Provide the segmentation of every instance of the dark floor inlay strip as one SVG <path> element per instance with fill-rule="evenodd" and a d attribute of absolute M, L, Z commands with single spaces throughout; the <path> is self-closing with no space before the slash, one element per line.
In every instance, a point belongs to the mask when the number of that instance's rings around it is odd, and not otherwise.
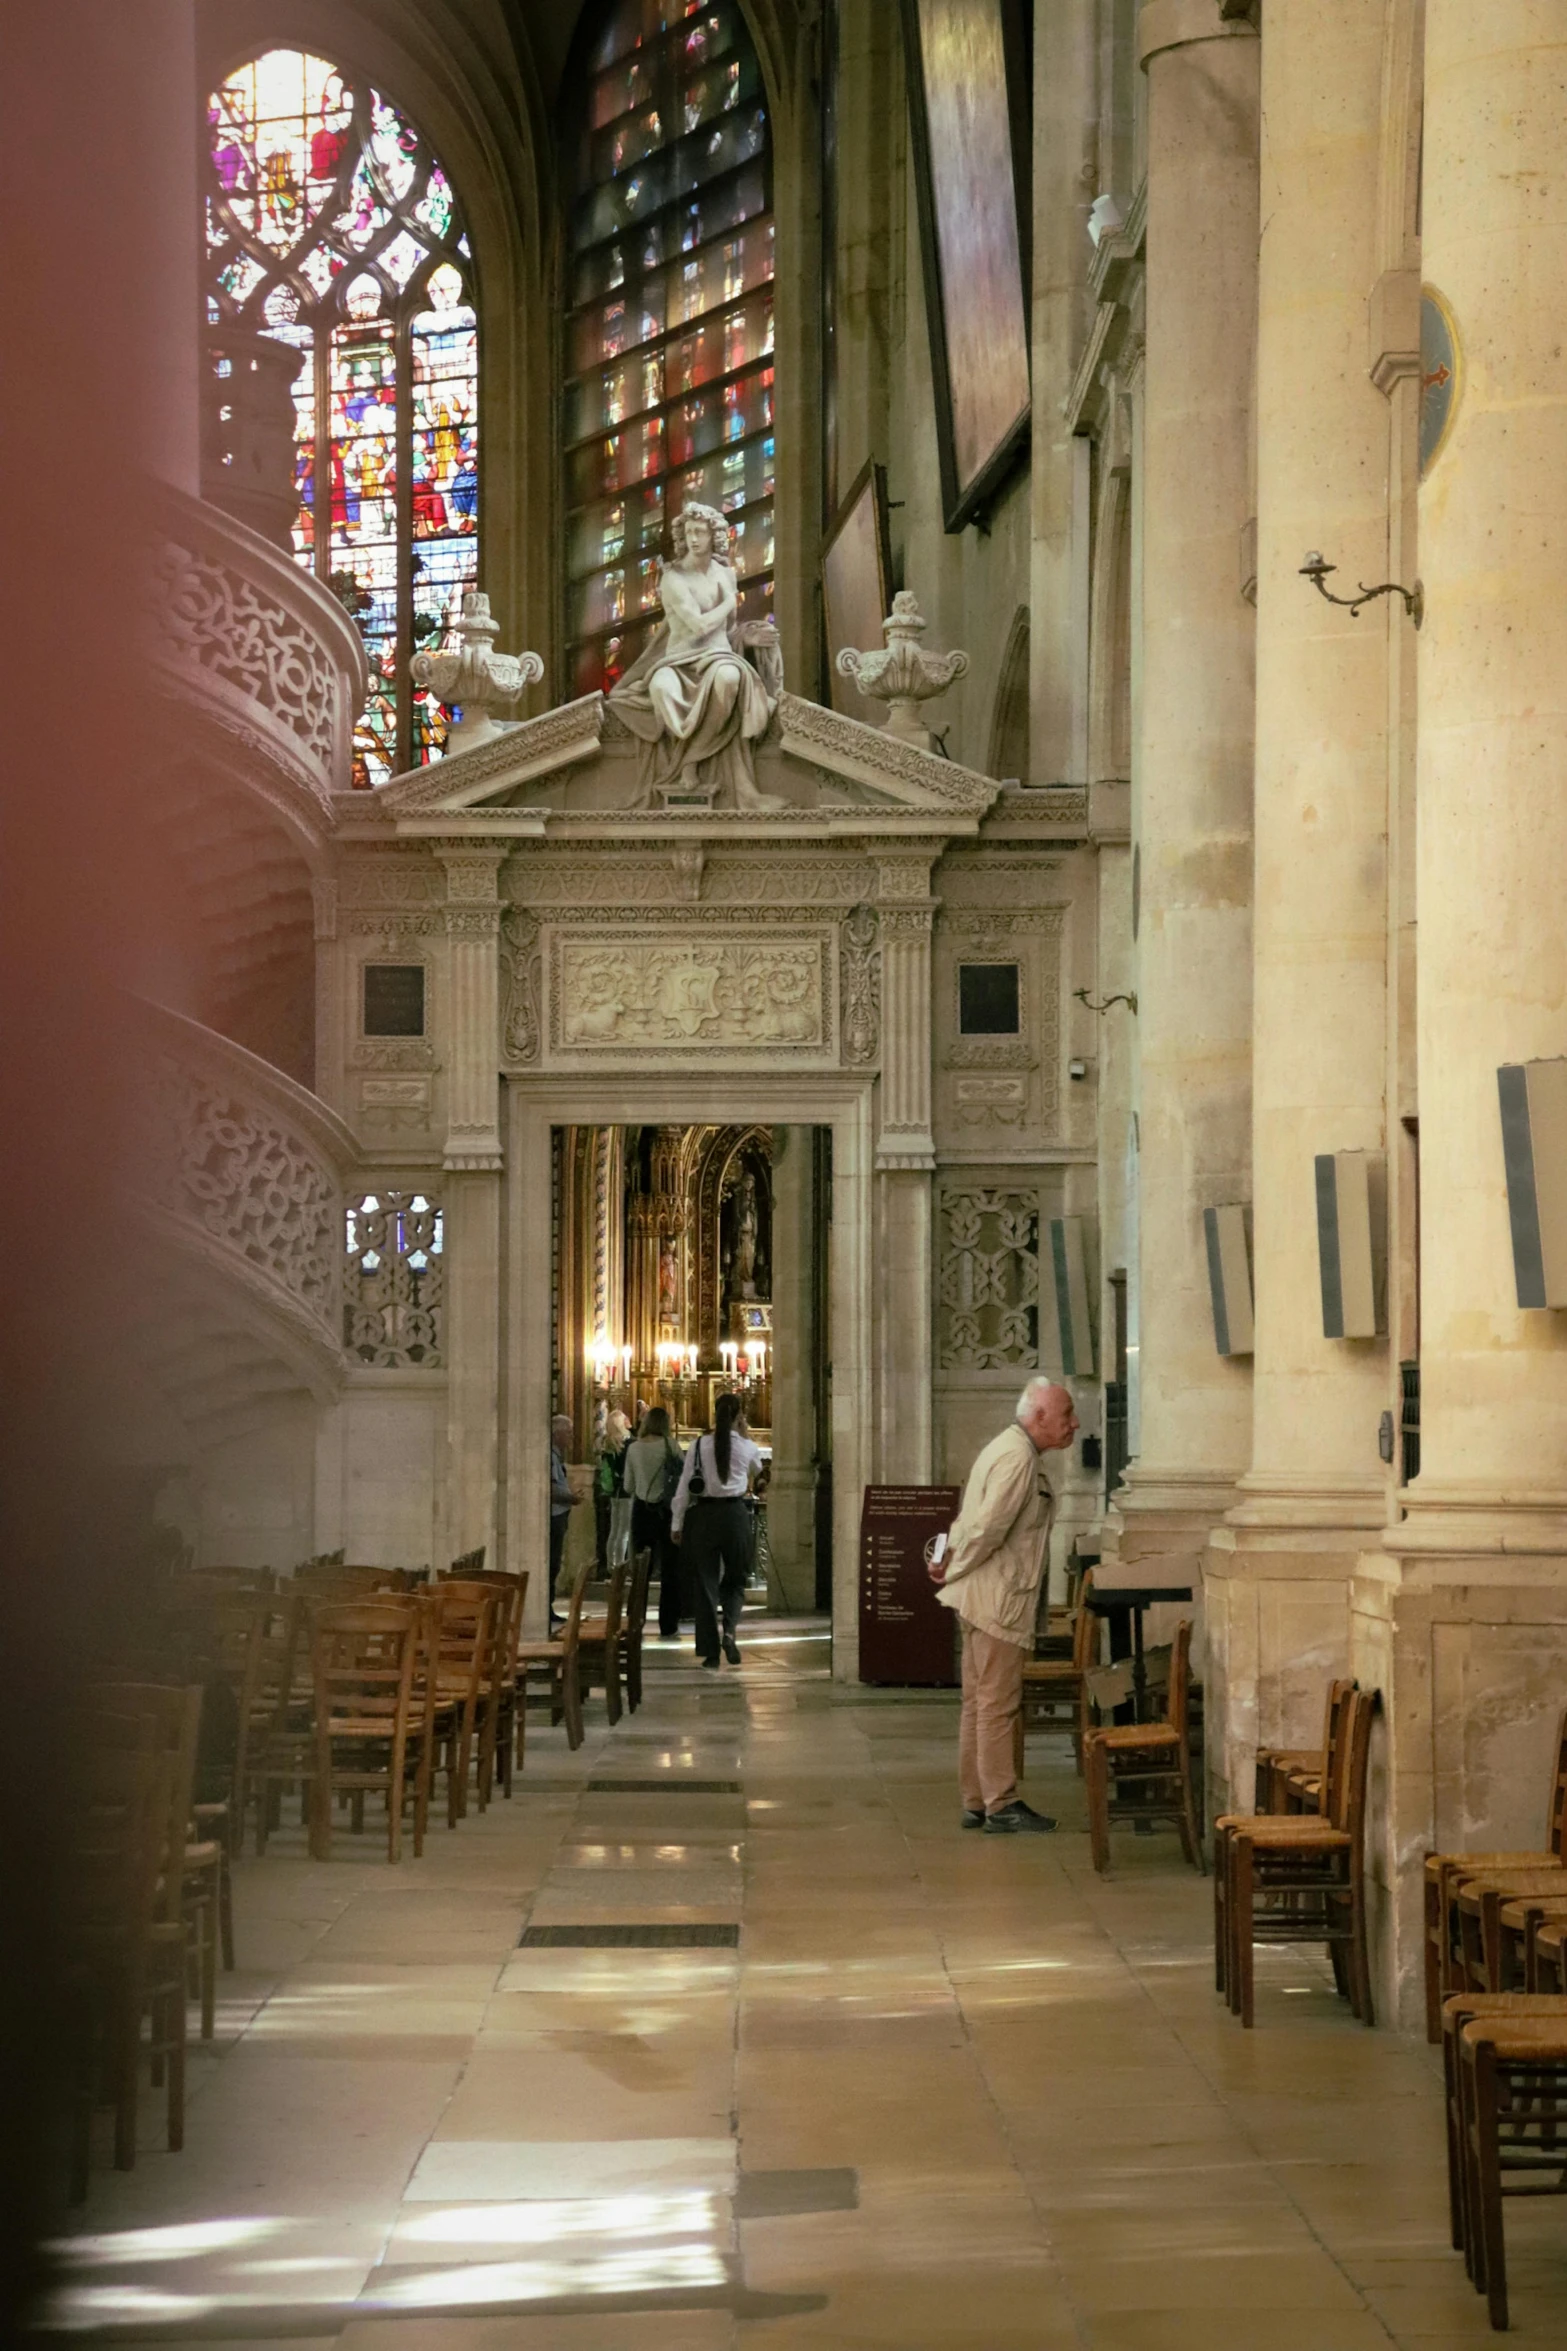
<path fill-rule="evenodd" d="M 661 1949 L 738 1948 L 740 1929 L 735 1923 L 667 1923 L 659 1924 L 546 1925 L 526 1927 L 519 1938 L 519 1948 L 632 1948 Z"/>
<path fill-rule="evenodd" d="M 683 1794 L 739 1794 L 742 1786 L 738 1781 L 725 1779 L 690 1779 L 667 1774 L 655 1777 L 591 1777 L 586 1784 L 587 1792 L 649 1792 Z"/>
<path fill-rule="evenodd" d="M 856 2169 L 844 2167 L 741 2171 L 733 2207 L 735 2220 L 743 2220 L 817 2214 L 859 2208 L 858 2177 Z"/>

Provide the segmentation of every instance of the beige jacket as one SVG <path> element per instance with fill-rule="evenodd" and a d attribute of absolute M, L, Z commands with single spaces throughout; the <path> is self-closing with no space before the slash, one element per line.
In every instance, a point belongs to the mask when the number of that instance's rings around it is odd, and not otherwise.
<path fill-rule="evenodd" d="M 1046 1565 L 1054 1498 L 1043 1472 L 1043 1459 L 1021 1426 L 1015 1422 L 983 1448 L 971 1470 L 950 1539 L 946 1577 L 937 1597 L 974 1628 L 1026 1649 L 1032 1649 L 1038 1593 Z"/>

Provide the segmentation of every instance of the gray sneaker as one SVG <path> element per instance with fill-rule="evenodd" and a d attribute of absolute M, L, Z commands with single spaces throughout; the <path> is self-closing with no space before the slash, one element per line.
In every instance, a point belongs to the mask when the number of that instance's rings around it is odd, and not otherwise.
<path fill-rule="evenodd" d="M 985 1825 L 986 1816 L 983 1809 L 965 1808 L 961 1811 L 960 1826 L 966 1830 L 982 1830 Z"/>
<path fill-rule="evenodd" d="M 1018 1798 L 984 1820 L 984 1833 L 995 1835 L 1019 1833 L 1049 1833 L 1056 1829 L 1057 1823 L 1054 1818 L 1037 1813 Z"/>

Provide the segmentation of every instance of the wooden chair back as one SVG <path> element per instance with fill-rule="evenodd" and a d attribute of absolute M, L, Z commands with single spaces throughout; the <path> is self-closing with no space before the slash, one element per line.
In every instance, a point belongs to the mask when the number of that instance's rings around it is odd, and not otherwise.
<path fill-rule="evenodd" d="M 95 1686 L 95 1696 L 109 1714 L 141 1717 L 151 1724 L 154 1746 L 168 1760 L 168 1810 L 161 1831 L 158 1915 L 166 1919 L 180 1914 L 184 1847 L 189 1839 L 195 1774 L 204 1694 L 201 1687 L 122 1682 Z"/>
<path fill-rule="evenodd" d="M 1190 1715 L 1190 1653 L 1193 1625 L 1191 1619 L 1182 1619 L 1178 1624 L 1172 1645 L 1169 1682 L 1166 1703 L 1166 1719 L 1183 1744 L 1187 1740 Z"/>
<path fill-rule="evenodd" d="M 418 1629 L 418 1609 L 400 1600 L 380 1599 L 364 1603 L 321 1603 L 311 1609 L 309 1617 L 310 1654 L 318 1730 L 329 1736 L 369 1736 L 376 1726 L 387 1735 L 400 1713 L 405 1721 Z"/>
<path fill-rule="evenodd" d="M 462 1579 L 477 1576 L 485 1570 L 486 1546 L 481 1545 L 453 1559 L 448 1572 L 452 1578 Z"/>
<path fill-rule="evenodd" d="M 1099 1641 L 1099 1620 L 1090 1606 L 1094 1580 L 1092 1569 L 1084 1569 L 1079 1580 L 1077 1598 L 1077 1612 L 1074 1620 L 1072 1661 L 1075 1671 L 1086 1673 L 1096 1664 Z"/>
<path fill-rule="evenodd" d="M 1330 1785 L 1329 1826 L 1349 1834 L 1354 1853 L 1362 1851 L 1371 1730 L 1380 1695 L 1353 1687 L 1346 1695 L 1340 1721 L 1335 1773 Z"/>
<path fill-rule="evenodd" d="M 1553 1762 L 1546 1818 L 1547 1824 L 1547 1850 L 1555 1855 L 1567 1854 L 1567 1707 L 1564 1707 L 1559 1724 Z"/>

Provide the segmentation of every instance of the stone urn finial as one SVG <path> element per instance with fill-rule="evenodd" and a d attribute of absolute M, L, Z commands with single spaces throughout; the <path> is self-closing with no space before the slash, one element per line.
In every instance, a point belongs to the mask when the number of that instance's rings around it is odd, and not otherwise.
<path fill-rule="evenodd" d="M 491 706 L 512 701 L 543 674 L 543 660 L 531 650 L 517 655 L 497 654 L 492 648 L 499 629 L 491 614 L 488 594 L 473 589 L 463 593 L 460 619 L 455 624 L 456 645 L 415 655 L 409 666 L 414 683 L 429 688 L 444 705 L 461 709 L 461 718 L 448 734 L 447 756 L 455 755 L 495 739 L 503 731 L 490 715 Z"/>
<path fill-rule="evenodd" d="M 892 612 L 883 623 L 884 649 L 879 651 L 840 650 L 835 661 L 840 674 L 854 678 L 862 695 L 890 704 L 886 732 L 927 752 L 934 748 L 933 738 L 919 718 L 919 704 L 940 694 L 969 671 L 969 655 L 957 649 L 940 655 L 923 651 L 920 642 L 927 625 L 912 591 L 903 590 L 894 595 Z"/>

